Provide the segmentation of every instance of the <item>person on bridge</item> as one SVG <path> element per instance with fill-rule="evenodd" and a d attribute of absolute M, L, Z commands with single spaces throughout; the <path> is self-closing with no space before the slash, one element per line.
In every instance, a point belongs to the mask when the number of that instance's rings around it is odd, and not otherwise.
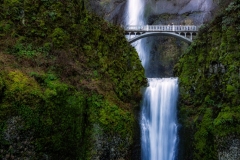
<path fill-rule="evenodd" d="M 175 31 L 174 23 L 172 23 L 172 31 Z"/>

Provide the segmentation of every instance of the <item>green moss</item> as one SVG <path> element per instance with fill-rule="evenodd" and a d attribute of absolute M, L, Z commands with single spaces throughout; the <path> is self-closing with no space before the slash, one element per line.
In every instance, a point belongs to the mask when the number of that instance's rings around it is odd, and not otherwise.
<path fill-rule="evenodd" d="M 120 108 L 114 104 L 112 104 L 99 95 L 92 95 L 92 96 L 88 98 L 88 103 L 90 107 L 90 122 L 93 124 L 98 124 L 103 127 L 103 128 L 106 133 L 113 134 L 117 134 L 123 137 L 129 137 L 133 138 L 133 131 L 134 117 L 132 113 L 124 110 Z"/>
<path fill-rule="evenodd" d="M 180 102 L 180 118 L 184 125 L 184 129 L 194 132 L 193 136 L 194 140 L 192 144 L 194 154 L 193 159 L 218 159 L 217 149 L 220 145 L 214 141 L 220 137 L 226 137 L 229 135 L 235 135 L 239 134 L 239 107 L 240 101 L 238 100 L 239 94 L 239 70 L 240 66 L 239 61 L 240 57 L 238 44 L 240 39 L 237 37 L 239 21 L 237 21 L 237 15 L 234 8 L 239 7 L 239 5 L 234 5 L 229 8 L 227 13 L 223 14 L 204 28 L 202 28 L 196 41 L 181 58 L 176 66 L 176 72 L 180 80 L 180 93 L 181 97 Z M 224 24 L 223 27 L 220 25 Z"/>
<path fill-rule="evenodd" d="M 59 48 L 63 47 L 64 45 L 68 44 L 68 42 L 70 38 L 68 34 L 68 33 L 61 28 L 56 28 L 52 31 L 54 32 L 49 36 L 52 38 L 52 41 L 54 45 L 54 47 Z"/>
<path fill-rule="evenodd" d="M 0 92 L 1 90 L 0 94 L 2 94 L 4 86 L 5 86 L 4 82 L 1 76 L 0 78 Z"/>
<path fill-rule="evenodd" d="M 6 88 L 4 92 L 4 98 L 3 100 L 4 104 L 1 104 L 1 113 L 5 113 L 7 117 L 16 115 L 21 117 L 22 121 L 24 121 L 21 132 L 25 133 L 32 132 L 34 135 L 34 139 L 31 143 L 39 147 L 37 154 L 41 154 L 46 148 L 53 157 L 84 157 L 85 142 L 81 140 L 84 134 L 85 129 L 82 125 L 86 123 L 85 111 L 86 113 L 85 95 L 79 92 L 71 91 L 69 89 L 70 87 L 66 84 L 62 83 L 51 75 L 41 77 L 45 78 L 41 86 L 33 79 L 24 74 L 19 71 L 10 71 L 5 78 L 6 84 Z M 1 124 L 4 124 L 4 118 L 1 114 Z M 70 143 L 65 143 L 67 141 Z"/>
<path fill-rule="evenodd" d="M 226 91 L 228 92 L 232 92 L 236 89 L 231 85 L 227 85 L 227 87 Z"/>
<path fill-rule="evenodd" d="M 205 159 L 203 160 L 212 159 L 218 159 L 214 156 L 216 153 L 216 151 L 212 145 L 213 142 L 214 144 L 213 134 L 212 115 L 213 113 L 211 109 L 209 108 L 207 108 L 204 114 L 200 124 L 197 126 L 197 130 L 194 136 L 196 144 L 195 142 L 196 149 L 195 154 L 196 159 Z"/>
<path fill-rule="evenodd" d="M 100 109 L 99 118 L 100 123 L 107 129 L 108 133 L 113 131 L 123 136 L 130 135 L 132 136 L 133 128 L 133 123 L 134 119 L 132 114 L 129 112 L 125 111 L 114 105 L 108 104 L 108 102 L 105 102 L 104 106 Z"/>
<path fill-rule="evenodd" d="M 32 102 L 36 103 L 38 102 L 37 98 L 39 95 L 41 91 L 39 86 L 34 79 L 28 77 L 18 70 L 14 71 L 8 72 L 7 79 L 5 79 L 6 87 L 5 95 L 9 102 L 19 102 L 25 104 L 34 103 Z"/>
<path fill-rule="evenodd" d="M 136 120 L 133 114 L 133 110 L 139 106 L 139 102 L 141 98 L 140 87 L 146 84 L 146 80 L 144 76 L 144 71 L 135 49 L 127 42 L 122 29 L 107 22 L 93 14 L 85 10 L 84 4 L 87 1 L 57 1 L 53 0 L 35 1 L 26 0 L 24 2 L 16 0 L 14 1 L 6 1 L 0 2 L 1 19 L 0 26 L 0 35 L 4 40 L 0 41 L 1 45 L 0 59 L 4 69 L 4 73 L 0 80 L 0 122 L 1 128 L 0 133 L 4 132 L 6 120 L 15 116 L 20 117 L 23 124 L 21 134 L 30 135 L 34 137 L 31 142 L 35 147 L 36 159 L 46 154 L 55 159 L 86 159 L 92 144 L 89 143 L 95 131 L 91 130 L 94 124 L 99 124 L 104 133 L 111 136 L 118 135 L 124 140 L 129 138 L 129 143 L 132 143 L 133 135 L 133 124 Z M 9 144 L 0 143 L 0 147 L 7 151 L 12 142 L 8 142 Z M 1 52 L 7 52 L 12 55 L 6 54 Z M 121 144 L 120 149 L 125 145 Z"/>

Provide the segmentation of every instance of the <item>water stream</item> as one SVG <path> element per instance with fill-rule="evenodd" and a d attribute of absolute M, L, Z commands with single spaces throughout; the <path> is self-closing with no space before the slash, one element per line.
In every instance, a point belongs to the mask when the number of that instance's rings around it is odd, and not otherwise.
<path fill-rule="evenodd" d="M 178 93 L 178 78 L 148 78 L 148 86 L 145 91 L 143 99 L 140 122 L 141 128 L 141 154 L 142 160 L 173 160 L 177 159 L 176 154 L 177 156 L 177 123 L 176 108 Z M 128 6 L 126 16 L 126 25 L 141 25 L 145 24 L 144 17 L 144 5 L 145 0 L 128 0 Z M 140 40 L 133 44 L 138 52 L 140 59 L 144 68 L 149 65 L 149 60 L 146 49 L 146 44 L 144 40 Z"/>
<path fill-rule="evenodd" d="M 175 160 L 177 155 L 176 151 L 177 133 L 177 127 L 176 106 L 178 94 L 178 78 L 149 78 L 148 81 L 149 85 L 146 89 L 144 96 L 141 114 L 141 134 L 142 132 L 141 141 L 141 146 L 142 160 Z"/>

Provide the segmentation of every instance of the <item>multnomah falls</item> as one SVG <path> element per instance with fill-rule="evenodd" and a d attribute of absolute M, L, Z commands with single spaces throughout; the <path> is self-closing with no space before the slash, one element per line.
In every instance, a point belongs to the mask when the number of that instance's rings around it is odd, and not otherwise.
<path fill-rule="evenodd" d="M 75 0 L 39 0 L 35 1 L 11 0 L 0 1 L 0 135 L 0 160 L 30 159 L 53 160 L 57 159 L 84 160 L 239 160 L 240 154 L 240 29 L 240 0 Z"/>
<path fill-rule="evenodd" d="M 178 78 L 162 78 L 148 78 L 148 82 L 149 86 L 145 90 L 140 118 L 141 134 L 141 160 L 172 160 L 176 159 L 177 151 L 177 122 L 176 109 L 178 93 Z M 144 10 L 144 0 L 128 0 L 128 9 L 126 17 L 126 25 L 144 25 L 143 9 Z M 144 40 L 140 40 L 133 44 L 138 52 L 143 66 L 146 70 L 146 66 L 150 65 L 148 59 L 148 54 L 147 56 Z"/>

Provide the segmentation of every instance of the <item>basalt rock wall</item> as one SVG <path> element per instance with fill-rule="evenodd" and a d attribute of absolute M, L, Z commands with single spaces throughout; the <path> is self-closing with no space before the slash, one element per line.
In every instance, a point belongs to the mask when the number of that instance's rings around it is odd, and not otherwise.
<path fill-rule="evenodd" d="M 126 3 L 126 0 L 89 0 L 86 4 L 87 9 L 102 17 L 106 20 L 112 23 L 117 24 L 123 24 L 124 22 L 124 15 Z"/>
<path fill-rule="evenodd" d="M 208 22 L 212 20 L 219 8 L 220 4 L 215 1 L 211 0 L 202 0 L 198 1 L 192 0 L 161 0 L 156 1 L 150 0 L 146 2 L 145 11 L 146 23 L 150 25 L 156 25 L 160 24 L 167 25 L 201 25 Z M 152 37 L 147 39 L 148 44 L 150 49 L 147 51 L 149 56 L 150 66 L 147 66 L 146 73 L 147 77 L 170 77 L 174 76 L 173 72 L 173 68 L 174 64 L 178 61 L 178 57 L 185 51 L 188 46 L 187 44 L 179 40 L 169 37 L 159 36 L 157 37 Z"/>
<path fill-rule="evenodd" d="M 187 160 L 195 159 L 196 160 L 239 160 L 240 148 L 239 142 L 240 140 L 239 132 L 240 128 L 239 124 L 240 114 L 240 100 L 239 102 L 240 88 L 239 82 L 240 76 L 240 50 L 239 45 L 240 41 L 240 30 L 239 26 L 240 4 L 240 0 L 234 0 L 225 10 L 222 14 L 218 15 L 215 19 L 200 30 L 198 37 L 188 49 L 188 51 L 183 55 L 175 66 L 176 75 L 179 77 L 180 83 L 179 120 L 183 126 L 181 134 L 182 139 L 180 144 L 182 144 L 181 149 L 184 148 L 182 159 Z"/>

